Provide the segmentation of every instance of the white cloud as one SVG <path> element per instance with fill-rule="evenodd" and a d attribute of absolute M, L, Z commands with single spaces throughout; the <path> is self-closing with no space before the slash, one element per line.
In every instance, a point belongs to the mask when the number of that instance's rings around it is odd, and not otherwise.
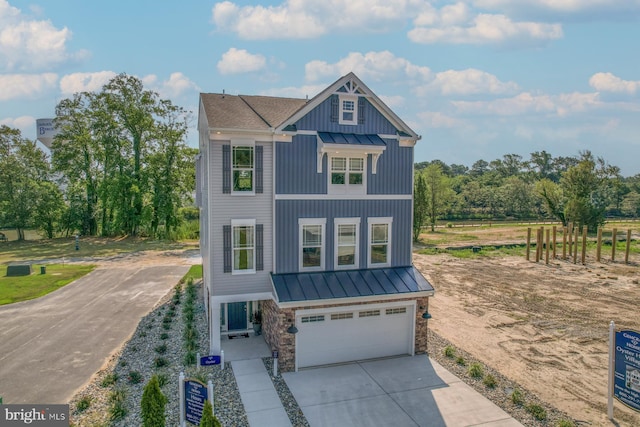
<path fill-rule="evenodd" d="M 361 32 L 379 32 L 402 25 L 406 20 L 415 15 L 423 2 L 418 0 L 288 0 L 276 6 L 240 6 L 229 1 L 216 3 L 212 10 L 212 19 L 219 30 L 235 32 L 240 38 L 249 39 L 314 38 L 332 31 Z"/>
<path fill-rule="evenodd" d="M 22 116 L 14 118 L 6 118 L 0 120 L 0 125 L 5 125 L 12 128 L 21 130 L 23 138 L 26 137 L 25 131 L 31 129 L 33 132 L 35 129 L 35 123 L 36 119 L 31 116 Z"/>
<path fill-rule="evenodd" d="M 381 51 L 379 52 L 369 52 L 365 54 L 357 52 L 352 52 L 346 57 L 333 64 L 318 60 L 309 62 L 305 66 L 305 77 L 307 81 L 317 81 L 327 77 L 335 77 L 347 74 L 352 71 L 364 80 L 373 80 L 378 81 L 392 79 L 404 79 L 408 78 L 415 79 L 422 82 L 431 77 L 431 72 L 428 67 L 416 66 L 406 59 L 399 57 L 388 51 Z"/>
<path fill-rule="evenodd" d="M 317 85 L 304 85 L 300 87 L 293 87 L 275 88 L 260 92 L 259 95 L 270 96 L 286 97 L 295 98 L 306 98 L 311 99 L 323 90 L 326 89 L 326 85 L 322 84 Z"/>
<path fill-rule="evenodd" d="M 23 97 L 35 97 L 48 90 L 55 88 L 58 77 L 55 73 L 45 73 L 43 74 L 0 74 L 0 101 L 6 101 L 12 99 Z"/>
<path fill-rule="evenodd" d="M 162 97 L 177 97 L 190 91 L 200 91 L 200 89 L 197 85 L 181 72 L 175 72 L 170 75 L 169 79 L 164 81 L 158 91 Z"/>
<path fill-rule="evenodd" d="M 433 43 L 476 44 L 531 43 L 539 43 L 561 38 L 563 34 L 561 24 L 552 24 L 533 22 L 514 22 L 508 16 L 500 14 L 479 14 L 463 22 L 459 22 L 469 14 L 454 14 L 455 19 L 449 19 L 444 7 L 440 12 L 434 12 L 435 16 L 430 17 L 420 16 L 414 21 L 416 27 L 408 32 L 409 39 L 417 43 L 431 44 Z"/>
<path fill-rule="evenodd" d="M 0 0 L 0 62 L 5 70 L 33 70 L 49 68 L 71 59 L 82 57 L 87 53 L 83 51 L 74 54 L 67 52 L 67 44 L 71 37 L 71 31 L 65 27 L 61 29 L 56 28 L 49 20 L 35 20 L 24 16 L 20 10 L 12 6 L 5 0 Z"/>
<path fill-rule="evenodd" d="M 622 11 L 626 10 L 629 11 L 633 10 L 640 12 L 640 0 L 626 0 L 622 1 L 618 0 L 474 0 L 473 3 L 479 7 L 494 9 L 504 9 L 509 10 L 527 8 L 532 8 L 552 11 L 556 12 L 573 13 L 601 10 L 607 11 L 616 10 Z"/>
<path fill-rule="evenodd" d="M 441 112 L 429 111 L 425 111 L 417 114 L 420 120 L 421 120 L 421 124 L 429 128 L 455 128 L 463 126 L 463 121 L 459 119 L 449 116 Z"/>
<path fill-rule="evenodd" d="M 591 87 L 598 91 L 605 92 L 624 93 L 634 95 L 640 88 L 640 81 L 634 81 L 624 80 L 609 72 L 605 73 L 601 72 L 595 74 L 590 78 L 589 83 Z"/>
<path fill-rule="evenodd" d="M 498 94 L 513 93 L 517 91 L 519 87 L 515 82 L 501 82 L 495 75 L 476 69 L 459 70 L 449 70 L 437 73 L 434 80 L 426 87 L 430 89 L 437 89 L 444 95 L 460 94 L 460 95 L 483 94 Z"/>
<path fill-rule="evenodd" d="M 60 89 L 63 94 L 67 95 L 80 92 L 95 92 L 100 91 L 105 84 L 114 77 L 116 76 L 116 73 L 112 71 L 99 71 L 101 72 L 87 73 L 75 73 L 63 76 L 60 82 Z"/>
<path fill-rule="evenodd" d="M 529 114 L 554 114 L 558 116 L 564 116 L 571 113 L 582 112 L 592 108 L 603 106 L 597 93 L 570 93 L 557 95 L 553 96 L 549 95 L 535 95 L 528 92 L 524 92 L 510 98 L 503 98 L 487 101 L 452 101 L 452 104 L 457 108 L 460 113 L 487 115 L 511 116 Z"/>
<path fill-rule="evenodd" d="M 259 71 L 266 66 L 266 59 L 263 55 L 250 53 L 246 50 L 242 49 L 231 48 L 223 54 L 221 59 L 216 66 L 221 74 L 235 74 Z"/>

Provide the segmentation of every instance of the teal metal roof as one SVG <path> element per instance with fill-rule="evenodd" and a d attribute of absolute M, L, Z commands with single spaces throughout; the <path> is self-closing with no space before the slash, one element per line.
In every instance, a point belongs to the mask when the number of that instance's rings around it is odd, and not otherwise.
<path fill-rule="evenodd" d="M 273 285 L 279 302 L 295 302 L 376 296 L 385 296 L 401 294 L 408 294 L 419 292 L 433 292 L 434 288 L 413 265 L 407 267 L 398 267 L 322 272 L 273 274 L 271 276 Z"/>
<path fill-rule="evenodd" d="M 323 143 L 356 145 L 365 146 L 386 146 L 386 144 L 382 138 L 375 134 L 356 134 L 342 133 L 322 132 L 318 132 L 318 135 Z"/>

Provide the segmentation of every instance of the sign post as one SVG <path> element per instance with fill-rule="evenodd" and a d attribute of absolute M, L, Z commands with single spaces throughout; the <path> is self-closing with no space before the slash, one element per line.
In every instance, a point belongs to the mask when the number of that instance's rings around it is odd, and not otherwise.
<path fill-rule="evenodd" d="M 204 404 L 208 397 L 208 390 L 207 386 L 199 381 L 191 379 L 184 379 L 185 411 L 185 420 L 190 423 L 195 425 L 199 425 L 203 412 Z"/>

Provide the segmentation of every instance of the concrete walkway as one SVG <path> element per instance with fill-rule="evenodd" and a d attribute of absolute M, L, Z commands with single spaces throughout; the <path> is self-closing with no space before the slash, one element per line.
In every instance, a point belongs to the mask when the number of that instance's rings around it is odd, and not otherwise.
<path fill-rule="evenodd" d="M 282 427 L 291 426 L 288 416 L 285 411 L 271 379 L 267 372 L 262 359 L 237 360 L 231 363 L 240 394 L 250 426 L 255 427 Z"/>

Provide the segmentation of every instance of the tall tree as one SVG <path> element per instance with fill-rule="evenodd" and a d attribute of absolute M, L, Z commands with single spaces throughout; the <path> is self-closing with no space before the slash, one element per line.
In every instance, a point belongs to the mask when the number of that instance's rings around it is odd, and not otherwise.
<path fill-rule="evenodd" d="M 435 231 L 435 225 L 438 218 L 445 213 L 452 200 L 453 194 L 448 178 L 444 174 L 440 165 L 436 163 L 431 163 L 422 173 L 426 184 L 427 206 L 427 216 L 432 232 Z"/>
<path fill-rule="evenodd" d="M 422 173 L 416 172 L 414 180 L 413 211 L 413 238 L 414 242 L 418 242 L 420 233 L 423 226 L 426 221 L 427 217 L 428 204 L 427 199 L 427 191 L 425 179 Z"/>

